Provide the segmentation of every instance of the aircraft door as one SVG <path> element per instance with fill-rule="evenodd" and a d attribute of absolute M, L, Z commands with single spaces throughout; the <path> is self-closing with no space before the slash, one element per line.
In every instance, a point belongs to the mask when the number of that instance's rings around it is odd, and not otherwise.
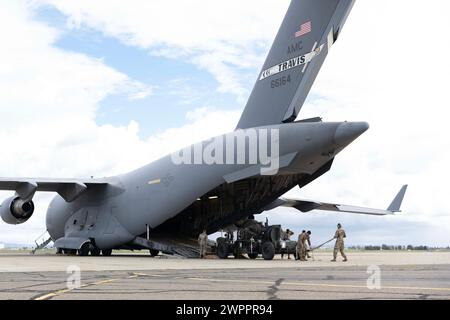
<path fill-rule="evenodd" d="M 98 215 L 98 209 L 94 208 L 89 208 L 86 213 L 87 217 L 85 227 L 88 230 L 93 229 L 95 226 L 97 221 Z"/>
<path fill-rule="evenodd" d="M 114 207 L 112 207 L 110 213 L 105 215 L 106 217 L 106 226 L 104 232 L 104 234 L 110 235 L 114 234 L 115 231 L 117 226 L 117 222 L 115 216 L 115 211 L 118 209 Z"/>

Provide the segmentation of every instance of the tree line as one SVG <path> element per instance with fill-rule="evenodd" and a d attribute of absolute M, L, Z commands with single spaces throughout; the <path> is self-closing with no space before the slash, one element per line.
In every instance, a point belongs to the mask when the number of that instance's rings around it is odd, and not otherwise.
<path fill-rule="evenodd" d="M 450 247 L 431 247 L 423 245 L 418 246 L 408 245 L 388 245 L 384 244 L 382 245 L 375 245 L 357 246 L 353 246 L 349 247 L 349 249 L 360 250 L 366 250 L 371 251 L 369 250 L 375 251 L 386 250 L 401 251 L 399 250 L 410 251 L 416 250 L 419 251 L 423 251 L 439 249 L 445 249 L 450 250 Z"/>

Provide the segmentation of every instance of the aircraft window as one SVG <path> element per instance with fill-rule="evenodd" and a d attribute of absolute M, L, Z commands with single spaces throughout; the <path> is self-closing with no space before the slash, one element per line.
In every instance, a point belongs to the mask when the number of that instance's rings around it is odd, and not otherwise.
<path fill-rule="evenodd" d="M 73 223 L 75 226 L 77 224 L 77 220 L 75 219 Z"/>

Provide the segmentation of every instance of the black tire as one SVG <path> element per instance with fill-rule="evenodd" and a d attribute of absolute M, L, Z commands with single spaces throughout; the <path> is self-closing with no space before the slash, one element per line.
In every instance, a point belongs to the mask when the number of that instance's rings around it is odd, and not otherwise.
<path fill-rule="evenodd" d="M 266 241 L 268 242 L 264 242 L 261 249 L 262 251 L 262 255 L 265 261 L 266 260 L 273 260 L 273 259 L 275 255 L 275 248 L 272 242 Z"/>
<path fill-rule="evenodd" d="M 280 238 L 280 229 L 272 226 L 269 232 L 269 239 L 267 239 L 273 243 L 276 243 Z"/>
<path fill-rule="evenodd" d="M 78 251 L 78 255 L 81 256 L 88 256 L 90 251 L 90 243 L 84 243 Z"/>
<path fill-rule="evenodd" d="M 155 257 L 159 255 L 160 251 L 158 250 L 151 249 L 149 250 L 150 254 L 151 257 Z"/>
<path fill-rule="evenodd" d="M 233 255 L 235 259 L 239 259 L 242 258 L 242 250 L 238 247 L 236 247 L 233 253 Z"/>
<path fill-rule="evenodd" d="M 95 247 L 90 250 L 92 256 L 100 256 L 101 250 L 98 248 Z"/>
<path fill-rule="evenodd" d="M 102 255 L 105 256 L 111 256 L 112 252 L 112 249 L 104 249 L 102 250 L 101 251 Z"/>
<path fill-rule="evenodd" d="M 222 237 L 219 237 L 219 239 L 218 237 L 216 241 L 218 245 L 220 243 L 222 242 L 226 242 L 226 238 Z"/>
<path fill-rule="evenodd" d="M 229 254 L 228 245 L 227 243 L 223 242 L 219 242 L 218 245 L 217 250 L 217 254 L 220 259 L 227 259 Z"/>
<path fill-rule="evenodd" d="M 249 258 L 253 260 L 257 258 L 258 257 L 258 253 L 254 253 L 256 252 L 252 253 L 249 253 L 247 254 Z"/>
<path fill-rule="evenodd" d="M 62 248 L 57 248 L 56 254 L 58 255 L 62 255 L 64 253 Z"/>

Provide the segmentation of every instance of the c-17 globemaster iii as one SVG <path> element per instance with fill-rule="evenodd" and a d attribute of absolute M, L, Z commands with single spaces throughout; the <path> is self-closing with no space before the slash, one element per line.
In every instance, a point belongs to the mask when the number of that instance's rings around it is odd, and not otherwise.
<path fill-rule="evenodd" d="M 322 65 L 332 46 L 337 41 L 355 0 L 292 0 L 273 45 L 264 64 L 235 131 L 188 147 L 126 174 L 102 179 L 68 179 L 0 178 L 0 190 L 14 190 L 16 195 L 4 201 L 0 209 L 2 219 L 9 224 L 25 223 L 34 213 L 33 197 L 37 191 L 57 192 L 47 211 L 46 226 L 57 250 L 82 255 L 110 255 L 113 249 L 149 249 L 152 255 L 162 252 L 189 255 L 183 244 L 197 237 L 205 228 L 209 234 L 237 225 L 265 211 L 281 206 L 293 207 L 305 213 L 315 209 L 376 215 L 386 215 L 398 212 L 407 186 L 402 188 L 388 209 L 380 210 L 320 202 L 280 198 L 288 191 L 297 186 L 301 188 L 312 182 L 330 170 L 335 157 L 369 127 L 366 122 L 323 122 L 319 117 L 296 121 L 299 112 Z"/>

